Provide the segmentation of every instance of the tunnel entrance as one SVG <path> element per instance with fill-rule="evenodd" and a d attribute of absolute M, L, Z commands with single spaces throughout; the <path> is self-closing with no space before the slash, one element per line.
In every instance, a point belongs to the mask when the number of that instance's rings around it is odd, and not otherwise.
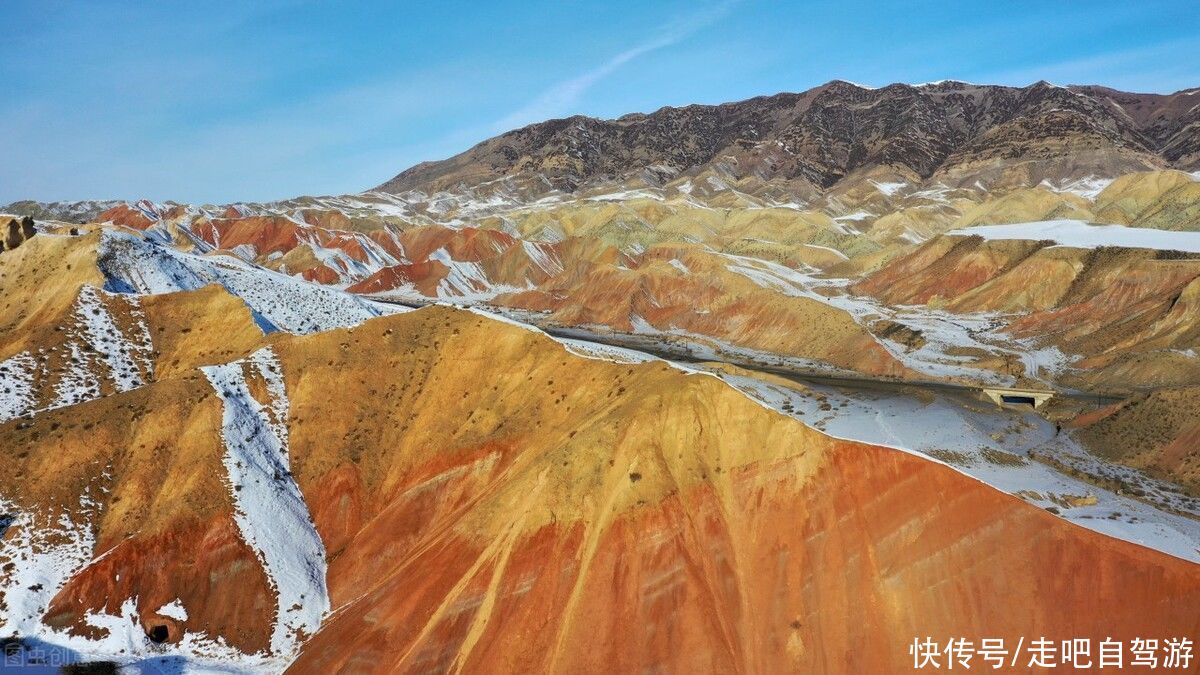
<path fill-rule="evenodd" d="M 1012 389 L 997 387 L 984 387 L 981 392 L 985 397 L 990 399 L 998 406 L 1012 405 L 1021 406 L 1027 406 L 1037 409 L 1054 397 L 1054 392 L 1029 389 Z"/>

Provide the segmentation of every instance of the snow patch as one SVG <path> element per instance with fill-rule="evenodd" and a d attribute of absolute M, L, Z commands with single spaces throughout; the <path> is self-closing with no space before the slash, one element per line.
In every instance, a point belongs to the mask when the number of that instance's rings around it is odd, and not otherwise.
<path fill-rule="evenodd" d="M 235 506 L 235 521 L 244 540 L 255 551 L 277 596 L 277 615 L 271 641 L 273 654 L 293 654 L 306 636 L 314 634 L 331 608 L 326 585 L 326 554 L 301 493 L 290 472 L 287 430 L 288 405 L 280 364 L 269 346 L 243 361 L 201 368 L 224 404 L 222 434 L 226 452 L 224 458 Z M 270 401 L 265 407 L 251 395 L 246 376 L 247 369 L 265 381 Z"/>
<path fill-rule="evenodd" d="M 563 265 L 549 245 L 542 243 L 527 241 L 522 241 L 522 247 L 528 258 L 549 276 L 554 276 L 564 271 Z"/>
<path fill-rule="evenodd" d="M 657 334 L 659 331 L 651 324 L 646 320 L 640 316 L 632 313 L 629 318 L 630 323 L 635 334 Z"/>
<path fill-rule="evenodd" d="M 447 275 L 437 284 L 436 295 L 440 298 L 461 298 L 481 300 L 491 298 L 510 289 L 509 287 L 493 285 L 478 263 L 454 260 L 443 246 L 429 255 L 427 259 L 438 261 L 448 268 Z"/>
<path fill-rule="evenodd" d="M 90 367 L 90 356 L 82 351 L 78 342 L 72 341 L 65 346 L 70 355 L 68 361 L 70 365 L 64 369 L 55 387 L 55 398 L 49 407 L 56 408 L 92 400 L 100 396 L 100 380 Z"/>
<path fill-rule="evenodd" d="M 130 296 L 123 298 L 133 319 L 133 334 L 128 336 L 118 327 L 107 305 L 101 298 L 102 292 L 86 284 L 81 290 L 76 302 L 74 316 L 83 330 L 84 338 L 93 351 L 99 354 L 106 365 L 113 383 L 117 391 L 124 392 L 145 384 L 143 373 L 148 377 L 153 371 L 151 339 L 136 297 Z"/>
<path fill-rule="evenodd" d="M 1092 249 L 1104 246 L 1161 250 L 1174 250 L 1200 254 L 1200 232 L 1186 232 L 1128 227 L 1121 225 L 1093 225 L 1084 221 L 1063 219 L 1012 224 L 976 226 L 947 232 L 948 236 L 979 236 L 989 240 L 1051 240 L 1063 247 Z"/>
<path fill-rule="evenodd" d="M 219 284 L 232 294 L 243 300 L 265 332 L 281 330 L 297 335 L 353 326 L 375 316 L 403 312 L 404 308 L 366 300 L 340 290 L 311 283 L 253 265 L 231 256 L 203 256 L 181 252 L 152 242 L 131 233 L 107 230 L 102 235 L 98 265 L 107 278 L 106 289 L 122 293 L 158 294 L 197 289 L 209 284 Z"/>
<path fill-rule="evenodd" d="M 162 606 L 155 611 L 156 614 L 174 619 L 182 622 L 187 621 L 188 617 L 186 610 L 179 599 L 176 599 Z"/>
<path fill-rule="evenodd" d="M 691 274 L 690 269 L 681 260 L 672 258 L 668 263 L 684 274 Z"/>
<path fill-rule="evenodd" d="M 1111 178 L 1102 178 L 1092 175 L 1069 181 L 1065 181 L 1060 185 L 1055 185 L 1044 179 L 1039 185 L 1055 192 L 1063 192 L 1075 194 L 1089 200 L 1093 200 L 1115 180 Z"/>
<path fill-rule="evenodd" d="M 555 337 L 554 339 L 562 344 L 573 354 L 581 357 L 620 363 L 634 364 L 662 360 L 657 357 L 630 349 L 626 348 L 602 344 L 579 339 Z"/>
<path fill-rule="evenodd" d="M 907 187 L 908 183 L 902 182 L 883 182 L 869 181 L 884 195 L 890 197 L 894 195 L 902 189 Z"/>
<path fill-rule="evenodd" d="M 33 409 L 36 405 L 33 394 L 33 387 L 36 362 L 28 352 L 22 352 L 0 362 L 0 422 L 14 418 Z"/>
<path fill-rule="evenodd" d="M 0 498 L 0 513 L 8 522 L 6 536 L 0 539 L 0 565 L 10 566 L 1 589 L 6 610 L 0 617 L 0 635 L 39 636 L 47 629 L 41 621 L 52 600 L 71 578 L 92 558 L 95 541 L 91 528 L 75 522 L 64 512 L 55 520 L 37 517 Z M 94 512 L 94 505 L 86 493 L 81 501 L 84 515 Z"/>
<path fill-rule="evenodd" d="M 801 244 L 805 247 L 828 252 L 843 260 L 848 260 L 849 258 L 842 252 L 830 247 L 812 244 Z"/>

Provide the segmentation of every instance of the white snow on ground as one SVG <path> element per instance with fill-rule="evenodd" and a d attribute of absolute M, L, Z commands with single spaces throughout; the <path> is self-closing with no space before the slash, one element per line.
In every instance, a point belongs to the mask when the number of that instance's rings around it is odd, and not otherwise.
<path fill-rule="evenodd" d="M 1113 182 L 1113 178 L 1103 178 L 1092 175 L 1069 181 L 1065 181 L 1060 185 L 1055 185 L 1045 180 L 1038 185 L 1052 191 L 1072 193 L 1092 201 L 1106 188 Z"/>
<path fill-rule="evenodd" d="M 201 368 L 224 403 L 222 431 L 226 452 L 224 459 L 235 505 L 235 519 L 244 540 L 256 553 L 277 596 L 277 615 L 271 641 L 271 652 L 277 655 L 292 654 L 302 641 L 302 635 L 314 635 L 330 608 L 326 582 L 326 558 L 324 545 L 314 527 L 302 494 L 290 473 L 286 425 L 288 405 L 280 367 L 270 347 L 262 349 L 245 361 Z M 266 381 L 271 400 L 266 408 L 251 395 L 246 379 L 246 368 Z"/>
<path fill-rule="evenodd" d="M 629 317 L 630 323 L 635 334 L 654 334 L 660 332 L 656 328 L 641 316 L 634 314 Z"/>
<path fill-rule="evenodd" d="M 950 202 L 947 195 L 951 192 L 951 188 L 942 183 L 939 183 L 928 188 L 911 193 L 908 197 L 910 199 L 923 199 L 943 203 Z"/>
<path fill-rule="evenodd" d="M 79 342 L 71 341 L 65 346 L 69 353 L 68 363 L 55 386 L 55 398 L 49 407 L 56 408 L 91 400 L 100 397 L 100 380 L 97 374 L 92 370 L 90 353 L 86 354 L 82 351 Z"/>
<path fill-rule="evenodd" d="M 674 259 L 668 260 L 669 264 L 684 274 L 690 274 L 690 269 L 683 262 L 678 259 L 672 258 Z"/>
<path fill-rule="evenodd" d="M 991 313 L 956 314 L 920 306 L 889 306 L 867 297 L 849 295 L 843 290 L 848 280 L 820 278 L 771 261 L 729 254 L 720 254 L 732 261 L 726 268 L 748 278 L 758 285 L 792 297 L 803 297 L 845 311 L 862 325 L 869 327 L 879 320 L 887 319 L 920 331 L 927 342 L 916 350 L 900 342 L 875 336 L 876 341 L 908 368 L 934 377 L 963 378 L 998 384 L 1014 382 L 1013 377 L 970 366 L 977 359 L 960 353 L 964 348 L 999 355 L 1010 354 L 1015 356 L 1025 365 L 1025 375 L 1040 380 L 1044 373 L 1057 373 L 1068 366 L 1070 359 L 1055 348 L 1036 345 L 1032 340 L 1019 340 L 1000 332 L 1005 324 L 1002 315 Z"/>
<path fill-rule="evenodd" d="M 134 234 L 107 229 L 103 234 L 98 262 L 107 279 L 107 288 L 120 293 L 157 294 L 196 289 L 209 284 L 219 284 L 244 301 L 264 331 L 283 330 L 291 333 L 302 334 L 352 326 L 375 316 L 406 311 L 403 307 L 370 301 L 336 289 L 314 284 L 252 265 L 234 257 L 220 255 L 204 256 L 185 253 L 154 243 Z"/>
<path fill-rule="evenodd" d="M 1048 376 L 1063 372 L 1073 360 L 1054 346 L 1042 346 L 1028 338 L 1017 338 L 1000 332 L 1007 323 L 1002 315 L 994 313 L 952 313 L 917 305 L 890 307 L 877 304 L 877 309 L 888 318 L 921 332 L 926 342 L 915 350 L 898 341 L 877 337 L 877 341 L 909 368 L 933 376 L 947 378 L 957 377 L 998 384 L 1013 383 L 1013 377 L 969 366 L 976 358 L 951 352 L 968 348 L 991 354 L 1015 356 L 1022 363 L 1024 376 L 1043 381 Z"/>
<path fill-rule="evenodd" d="M 14 418 L 33 409 L 36 405 L 33 395 L 33 387 L 36 362 L 28 352 L 22 352 L 0 362 L 0 422 Z"/>
<path fill-rule="evenodd" d="M 145 382 L 144 375 L 152 374 L 153 365 L 150 357 L 153 351 L 149 332 L 145 324 L 136 296 L 124 296 L 120 299 L 126 302 L 134 322 L 132 334 L 127 336 L 118 326 L 101 296 L 103 292 L 85 284 L 80 292 L 75 305 L 74 316 L 83 330 L 84 338 L 91 349 L 100 355 L 106 365 L 115 388 L 121 392 L 142 386 Z"/>
<path fill-rule="evenodd" d="M 72 522 L 65 513 L 52 523 L 37 519 L 0 497 L 0 514 L 9 524 L 6 529 L 13 530 L 0 540 L 0 566 L 13 565 L 8 572 L 1 574 L 3 598 L 6 611 L 0 614 L 0 635 L 36 636 L 47 630 L 42 623 L 42 618 L 55 595 L 93 556 L 94 536 L 90 527 Z M 85 498 L 84 505 L 90 505 L 90 499 Z"/>
<path fill-rule="evenodd" d="M 454 260 L 445 248 L 440 248 L 429 255 L 427 259 L 439 261 L 448 268 L 447 274 L 438 284 L 436 292 L 438 298 L 448 299 L 488 300 L 502 293 L 525 290 L 502 284 L 493 284 L 478 263 Z"/>
<path fill-rule="evenodd" d="M 870 181 L 880 192 L 886 196 L 892 196 L 902 189 L 908 186 L 908 184 L 903 182 L 882 182 Z"/>
<path fill-rule="evenodd" d="M 554 337 L 554 339 L 564 345 L 571 353 L 582 357 L 603 360 L 619 363 L 640 363 L 661 360 L 654 356 L 630 349 L 581 340 L 566 338 Z"/>
<path fill-rule="evenodd" d="M 832 229 L 840 234 L 855 236 L 863 234 L 854 224 L 870 218 L 875 218 L 874 214 L 864 211 L 859 211 L 850 214 L 837 217 L 831 219 Z"/>
<path fill-rule="evenodd" d="M 1171 500 L 1170 490 L 1130 469 L 1101 463 L 1081 448 L 1066 432 L 1056 433 L 1053 425 L 1037 415 L 981 404 L 977 408 L 937 395 L 928 403 L 913 396 L 883 392 L 856 392 L 852 395 L 830 387 L 812 386 L 813 395 L 751 377 L 726 375 L 724 379 L 750 396 L 823 432 L 839 438 L 892 447 L 943 463 L 1005 492 L 1015 494 L 1036 505 L 1057 510 L 1062 518 L 1087 528 L 1200 563 L 1200 521 L 1162 511 L 1144 502 L 1118 495 L 1066 475 L 1025 455 L 1029 450 L 1075 467 L 1095 469 L 1102 465 L 1107 475 L 1120 475 Z M 1069 506 L 1066 497 L 1096 497 L 1093 505 Z"/>
<path fill-rule="evenodd" d="M 522 241 L 522 246 L 524 251 L 531 261 L 550 276 L 554 276 L 563 272 L 564 269 L 562 264 L 555 254 L 552 247 L 544 243 L 526 241 Z"/>
<path fill-rule="evenodd" d="M 247 243 L 236 246 L 230 250 L 231 253 L 248 262 L 253 262 L 257 257 L 257 251 L 254 245 Z"/>
<path fill-rule="evenodd" d="M 933 87 L 946 84 L 961 84 L 971 86 L 979 86 L 963 80 L 949 79 L 944 79 L 940 80 L 911 85 L 916 88 Z"/>
<path fill-rule="evenodd" d="M 369 237 L 361 233 L 342 232 L 341 236 L 352 238 L 368 259 L 364 262 L 355 258 L 338 246 L 327 246 L 322 243 L 316 232 L 299 238 L 320 262 L 338 274 L 340 283 L 345 284 L 368 277 L 387 266 L 397 265 L 401 262 L 388 253 L 385 249 Z M 395 235 L 390 229 L 386 230 L 394 239 Z M 301 219 L 298 223 L 308 227 Z"/>
<path fill-rule="evenodd" d="M 1080 220 L 1065 219 L 1002 225 L 976 226 L 947 232 L 947 236 L 978 236 L 991 240 L 1053 240 L 1059 246 L 1091 249 L 1104 246 L 1179 251 L 1200 253 L 1200 232 L 1184 232 L 1128 227 L 1121 225 L 1092 225 Z"/>
<path fill-rule="evenodd" d="M 811 244 L 801 244 L 805 247 L 825 251 L 830 253 L 843 260 L 848 260 L 849 258 L 842 252 L 830 247 Z"/>
<path fill-rule="evenodd" d="M 638 242 L 632 242 L 622 249 L 623 252 L 632 257 L 642 255 L 646 250 L 645 246 Z"/>
<path fill-rule="evenodd" d="M 188 617 L 186 610 L 179 599 L 177 599 L 164 605 L 157 609 L 155 613 L 164 616 L 175 619 L 178 621 L 186 621 Z"/>

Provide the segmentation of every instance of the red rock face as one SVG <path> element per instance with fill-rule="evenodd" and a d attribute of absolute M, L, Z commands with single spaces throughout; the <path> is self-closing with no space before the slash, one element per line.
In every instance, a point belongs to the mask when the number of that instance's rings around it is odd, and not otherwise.
<path fill-rule="evenodd" d="M 308 645 L 290 672 L 373 671 L 501 670 L 531 672 L 626 672 L 649 669 L 672 672 L 902 672 L 911 667 L 908 645 L 916 637 L 1001 637 L 1013 645 L 1022 637 L 1129 639 L 1150 634 L 1195 635 L 1200 622 L 1190 603 L 1200 599 L 1200 575 L 1194 565 L 1079 529 L 942 467 L 900 453 L 843 442 L 832 449 L 831 462 L 806 483 L 797 482 L 788 463 L 754 466 L 735 473 L 727 498 L 711 485 L 686 490 L 659 503 L 623 513 L 600 531 L 583 523 L 549 525 L 517 538 L 476 544 L 439 525 L 441 519 L 414 517 L 411 502 L 403 539 L 416 529 L 419 545 L 387 567 L 391 572 L 351 586 L 356 593 Z M 331 580 L 347 572 L 334 568 Z"/>
<path fill-rule="evenodd" d="M 304 270 L 301 275 L 305 280 L 322 284 L 335 284 L 339 282 L 340 278 L 336 271 L 324 265 L 319 265 Z"/>
<path fill-rule="evenodd" d="M 961 237 L 940 237 L 926 244 L 916 251 L 894 262 L 855 285 L 856 292 L 875 296 L 893 304 L 916 304 L 925 303 L 936 297 L 945 299 L 958 297 L 1007 272 L 1043 246 L 1038 242 L 986 242 L 979 238 Z"/>
<path fill-rule="evenodd" d="M 434 261 L 390 266 L 347 288 L 350 292 L 367 294 L 384 292 L 410 285 L 415 286 L 423 295 L 436 296 L 437 283 L 445 277 L 448 268 L 440 262 Z"/>
<path fill-rule="evenodd" d="M 84 615 L 94 611 L 119 616 L 125 598 L 134 598 L 143 629 L 148 633 L 156 625 L 168 626 L 167 642 L 176 642 L 186 632 L 225 636 L 230 644 L 248 654 L 268 648 L 272 624 L 267 619 L 274 610 L 274 594 L 254 553 L 241 539 L 231 517 L 227 515 L 204 522 L 175 522 L 168 530 L 156 536 L 119 541 L 98 546 L 97 559 L 72 578 L 51 604 L 46 619 L 48 625 L 86 632 Z M 177 600 L 187 609 L 188 619 L 183 622 L 157 613 L 157 609 Z"/>
<path fill-rule="evenodd" d="M 115 224 L 139 230 L 144 230 L 152 226 L 156 221 L 146 216 L 142 211 L 127 204 L 121 204 L 99 214 L 96 218 L 97 222 L 111 221 Z"/>
<path fill-rule="evenodd" d="M 349 218 L 344 214 L 339 211 L 324 209 L 312 209 L 306 210 L 302 213 L 303 220 L 310 225 L 319 228 L 337 230 L 349 230 L 352 224 Z"/>
<path fill-rule="evenodd" d="M 377 230 L 368 233 L 367 236 L 376 244 L 394 258 L 400 260 L 404 258 L 404 251 L 397 242 L 397 238 L 391 231 L 381 230 Z"/>
<path fill-rule="evenodd" d="M 285 253 L 297 247 L 300 243 L 301 227 L 291 220 L 280 216 L 254 216 L 229 219 L 213 219 L 211 226 L 216 235 L 209 243 L 227 250 L 246 244 L 254 246 L 259 256 L 277 252 Z"/>
<path fill-rule="evenodd" d="M 467 227 L 460 230 L 453 230 L 442 227 L 424 227 L 405 231 L 401 237 L 404 248 L 411 260 L 423 260 L 439 249 L 445 248 L 453 259 L 468 262 L 477 262 L 494 257 L 512 246 L 517 242 L 512 236 L 500 231 Z"/>

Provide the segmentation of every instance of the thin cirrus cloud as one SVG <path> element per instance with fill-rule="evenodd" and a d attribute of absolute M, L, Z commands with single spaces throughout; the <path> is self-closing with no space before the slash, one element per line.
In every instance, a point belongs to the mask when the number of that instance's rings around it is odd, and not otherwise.
<path fill-rule="evenodd" d="M 1187 59 L 1178 59 L 1179 54 L 1196 53 L 1200 48 L 1200 37 L 1164 41 L 1132 48 L 1090 55 L 1031 66 L 983 73 L 982 81 L 1021 85 L 1044 79 L 1060 84 L 1098 84 L 1135 91 L 1151 90 L 1160 94 L 1195 87 L 1200 73 L 1194 63 Z"/>
<path fill-rule="evenodd" d="M 706 10 L 675 21 L 663 27 L 655 37 L 619 53 L 603 63 L 572 78 L 559 82 L 535 97 L 530 103 L 506 115 L 492 124 L 488 130 L 489 134 L 498 133 L 573 111 L 590 88 L 627 64 L 644 55 L 676 44 L 717 21 L 728 14 L 738 1 L 732 0 L 711 7 Z"/>
<path fill-rule="evenodd" d="M 0 204 L 17 199 L 148 198 L 219 203 L 360 190 L 380 183 L 417 162 L 448 157 L 494 135 L 535 122 L 575 114 L 610 116 L 667 105 L 726 101 L 782 91 L 799 91 L 837 77 L 877 85 L 954 78 L 983 83 L 1026 85 L 1040 79 L 1164 93 L 1200 85 L 1197 61 L 1186 57 L 1200 50 L 1189 0 L 1147 0 L 1149 6 L 1099 0 L 1086 6 L 1039 2 L 1018 13 L 996 3 L 968 2 L 969 9 L 950 11 L 943 4 L 880 0 L 867 11 L 847 11 L 844 0 L 786 3 L 752 0 L 674 0 L 662 3 L 612 2 L 600 7 L 536 0 L 457 12 L 383 0 L 355 10 L 310 0 L 250 0 L 224 12 L 173 3 L 148 5 L 130 0 L 46 5 L 38 0 L 0 1 L 0 23 L 22 26 L 0 57 L 0 77 L 10 94 L 0 127 Z M 120 41 L 121 49 L 102 47 L 99 36 Z"/>

